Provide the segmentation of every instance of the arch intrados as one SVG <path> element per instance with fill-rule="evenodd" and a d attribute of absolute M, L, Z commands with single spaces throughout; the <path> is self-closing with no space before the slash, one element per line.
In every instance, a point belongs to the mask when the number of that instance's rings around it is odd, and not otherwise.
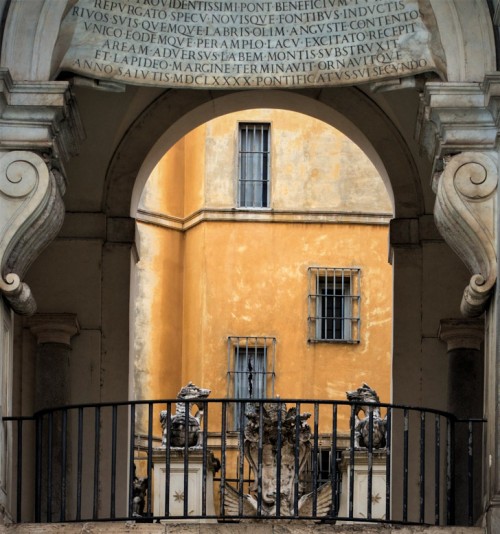
<path fill-rule="evenodd" d="M 253 91 L 233 93 L 203 104 L 185 115 L 169 128 L 165 132 L 156 142 L 148 154 L 141 167 L 134 185 L 131 204 L 131 216 L 135 217 L 143 189 L 153 169 L 166 152 L 181 138 L 195 128 L 213 119 L 229 113 L 251 109 L 271 108 L 297 112 L 307 115 L 327 123 L 347 136 L 362 149 L 372 162 L 382 178 L 385 184 L 394 208 L 394 200 L 390 180 L 382 160 L 364 134 L 351 122 L 344 116 L 331 107 L 319 101 L 294 93 L 283 91 Z"/>
<path fill-rule="evenodd" d="M 107 173 L 107 195 L 106 202 L 108 214 L 135 217 L 142 192 L 148 178 L 161 157 L 179 140 L 194 128 L 218 116 L 247 109 L 274 108 L 299 112 L 326 122 L 343 133 L 359 146 L 371 160 L 384 181 L 392 200 L 395 215 L 401 217 L 412 217 L 421 213 L 421 195 L 417 171 L 407 146 L 394 125 L 382 111 L 363 93 L 355 88 L 338 88 L 315 91 L 248 91 L 224 92 L 171 90 L 164 93 L 142 114 L 132 126 L 115 153 Z"/>

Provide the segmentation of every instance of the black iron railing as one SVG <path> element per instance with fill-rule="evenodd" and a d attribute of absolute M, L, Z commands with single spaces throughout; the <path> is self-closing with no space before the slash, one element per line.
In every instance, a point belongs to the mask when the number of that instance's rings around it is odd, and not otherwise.
<path fill-rule="evenodd" d="M 7 447 L 10 508 L 16 521 L 57 522 L 74 521 L 183 519 L 225 521 L 244 519 L 306 519 L 327 522 L 344 521 L 417 524 L 472 524 L 478 512 L 477 494 L 481 436 L 483 420 L 460 420 L 442 411 L 372 402 L 364 423 L 364 440 L 360 438 L 360 402 L 283 399 L 251 400 L 206 399 L 199 403 L 204 415 L 193 447 L 190 442 L 194 421 L 187 402 L 174 399 L 71 406 L 37 412 L 33 417 L 3 417 Z M 185 423 L 180 430 L 173 427 L 170 415 L 176 414 L 176 405 L 185 404 Z M 167 409 L 164 428 L 160 427 L 160 411 Z M 382 442 L 377 441 L 377 429 L 384 434 Z M 252 436 L 247 425 L 253 421 Z"/>

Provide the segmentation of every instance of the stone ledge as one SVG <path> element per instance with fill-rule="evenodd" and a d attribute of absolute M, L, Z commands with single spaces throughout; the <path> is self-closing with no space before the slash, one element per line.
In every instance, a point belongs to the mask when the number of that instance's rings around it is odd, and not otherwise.
<path fill-rule="evenodd" d="M 407 526 L 401 527 L 382 525 L 336 525 L 318 524 L 310 522 L 276 522 L 258 523 L 254 522 L 217 524 L 189 523 L 178 524 L 139 523 L 131 522 L 93 522 L 50 524 L 16 524 L 5 526 L 0 525 L 0 534 L 125 534 L 131 533 L 138 534 L 324 534 L 328 533 L 343 534 L 485 534 L 485 529 L 478 527 L 441 527 Z"/>

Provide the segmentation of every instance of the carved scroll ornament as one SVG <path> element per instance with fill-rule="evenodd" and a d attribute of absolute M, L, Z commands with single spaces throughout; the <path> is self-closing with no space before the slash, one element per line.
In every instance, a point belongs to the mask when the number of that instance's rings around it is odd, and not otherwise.
<path fill-rule="evenodd" d="M 36 309 L 36 304 L 29 287 L 22 279 L 32 262 L 40 252 L 55 236 L 62 225 L 64 214 L 64 207 L 61 196 L 64 192 L 63 180 L 56 169 L 49 170 L 42 157 L 30 151 L 13 151 L 0 154 L 0 290 L 15 312 L 24 315 L 32 315 Z"/>
<path fill-rule="evenodd" d="M 485 309 L 497 279 L 497 258 L 495 248 L 495 193 L 498 183 L 498 173 L 496 156 L 478 152 L 463 152 L 450 158 L 439 178 L 435 190 L 437 196 L 434 213 L 436 223 L 445 240 L 463 261 L 473 275 L 464 291 L 461 306 L 462 315 L 469 317 L 480 316 Z"/>

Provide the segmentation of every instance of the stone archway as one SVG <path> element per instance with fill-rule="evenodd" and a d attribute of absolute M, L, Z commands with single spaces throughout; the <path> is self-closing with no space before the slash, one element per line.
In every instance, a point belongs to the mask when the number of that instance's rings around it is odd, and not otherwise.
<path fill-rule="evenodd" d="M 134 215 L 143 185 L 154 166 L 165 152 L 182 136 L 195 127 L 217 116 L 237 110 L 264 107 L 276 107 L 300 112 L 322 120 L 340 130 L 354 141 L 370 158 L 393 194 L 395 217 L 410 218 L 422 213 L 424 200 L 416 165 L 404 140 L 388 117 L 362 92 L 355 88 L 343 88 L 302 91 L 277 91 L 222 92 L 170 90 L 161 95 L 136 121 L 123 140 L 110 163 L 106 179 L 106 208 L 109 215 Z"/>
<path fill-rule="evenodd" d="M 396 263 L 398 280 L 407 278 L 406 270 L 415 264 L 415 243 L 401 242 L 401 237 L 414 222 L 425 213 L 424 202 L 417 166 L 407 144 L 387 116 L 361 90 L 349 88 L 317 91 L 287 92 L 268 92 L 260 91 L 225 93 L 212 93 L 200 91 L 167 91 L 151 104 L 130 129 L 115 153 L 107 174 L 105 203 L 108 216 L 119 217 L 134 216 L 143 186 L 152 169 L 167 150 L 188 131 L 214 117 L 237 110 L 262 107 L 274 107 L 296 111 L 318 118 L 340 130 L 357 143 L 371 159 L 394 194 L 393 203 L 396 216 L 395 225 L 398 240 L 394 253 L 399 256 Z M 408 358 L 418 357 L 420 350 L 417 346 L 407 349 L 407 341 L 401 339 L 394 347 L 399 356 L 394 372 L 399 375 L 406 367 Z M 406 321 L 409 310 L 412 315 L 419 307 L 420 293 L 413 295 L 414 303 L 405 294 L 395 306 L 394 312 L 402 323 Z M 394 392 L 396 397 L 408 389 L 398 378 Z M 402 265 L 408 246 L 412 251 L 409 258 Z M 419 331 L 421 324 L 417 321 L 413 326 Z"/>
<path fill-rule="evenodd" d="M 423 98 L 429 100 L 422 110 L 430 135 L 419 139 L 436 159 L 434 167 L 411 146 L 409 129 L 404 122 L 414 123 L 417 112 L 417 91 L 402 89 L 400 101 L 410 102 L 399 117 L 396 104 L 398 99 L 378 95 L 367 88 L 352 88 L 294 91 L 287 92 L 291 107 L 304 105 L 314 116 L 329 108 L 333 117 L 344 116 L 348 122 L 337 125 L 355 139 L 384 171 L 393 188 L 396 218 L 391 231 L 396 277 L 396 331 L 407 341 L 395 344 L 396 376 L 410 374 L 412 379 L 396 387 L 398 401 L 411 400 L 427 404 L 440 400 L 435 394 L 444 371 L 442 366 L 435 372 L 442 349 L 435 334 L 440 318 L 456 314 L 457 303 L 449 297 L 467 282 L 468 276 L 451 253 L 434 227 L 432 202 L 434 197 L 428 184 L 433 170 L 440 173 L 448 157 L 467 150 L 466 163 L 482 161 L 475 156 L 480 151 L 496 152 L 497 108 L 494 76 L 483 83 L 485 73 L 495 69 L 492 27 L 485 1 L 456 2 L 452 0 L 431 0 L 448 60 L 448 83 L 424 84 Z M 167 90 L 137 118 L 112 158 L 106 154 L 110 161 L 106 182 L 105 217 L 116 218 L 115 223 L 126 223 L 140 187 L 133 189 L 137 179 L 142 180 L 160 152 L 192 126 L 223 111 L 224 106 L 238 106 L 250 93 L 233 93 L 186 90 Z M 4 117 L 27 126 L 25 109 L 31 105 L 36 121 L 47 123 L 47 117 L 35 116 L 37 110 L 47 111 L 47 101 L 54 103 L 54 94 L 58 91 L 61 97 L 60 109 L 64 108 L 66 82 L 46 82 L 57 77 L 57 60 L 53 45 L 66 4 L 57 0 L 41 0 L 34 11 L 30 3 L 21 0 L 3 4 L 2 9 L 9 7 L 2 50 L 2 66 L 10 69 L 15 80 L 32 80 L 20 90 L 21 82 L 12 90 L 12 80 L 2 92 L 10 105 Z M 51 155 L 61 153 L 52 135 L 62 120 L 58 115 L 41 140 L 35 127 L 14 135 L 5 129 L 3 139 L 6 150 L 26 149 L 38 153 L 42 150 Z M 489 339 L 488 350 L 490 370 L 494 370 L 498 355 L 496 318 L 499 296 L 489 315 Z M 497 420 L 498 390 L 492 371 L 490 375 L 488 406 L 490 420 Z M 498 457 L 495 437 L 499 432 L 492 425 L 488 439 L 490 458 Z M 113 326 L 126 324 L 126 311 L 122 310 L 119 317 L 107 318 Z M 498 474 L 491 474 L 491 494 L 498 494 Z M 129 258 L 124 252 L 117 263 L 126 272 Z M 473 248 L 461 252 L 466 258 L 474 254 Z M 111 294 L 114 288 L 106 279 L 106 290 Z M 44 274 L 35 273 L 35 280 L 40 283 Z M 452 169 L 461 162 L 457 159 L 448 173 L 453 179 Z M 466 232 L 466 236 L 473 242 L 476 234 Z M 401 80 L 394 80 L 394 87 L 404 86 Z M 476 262 L 471 261 L 471 269 L 477 269 Z"/>

